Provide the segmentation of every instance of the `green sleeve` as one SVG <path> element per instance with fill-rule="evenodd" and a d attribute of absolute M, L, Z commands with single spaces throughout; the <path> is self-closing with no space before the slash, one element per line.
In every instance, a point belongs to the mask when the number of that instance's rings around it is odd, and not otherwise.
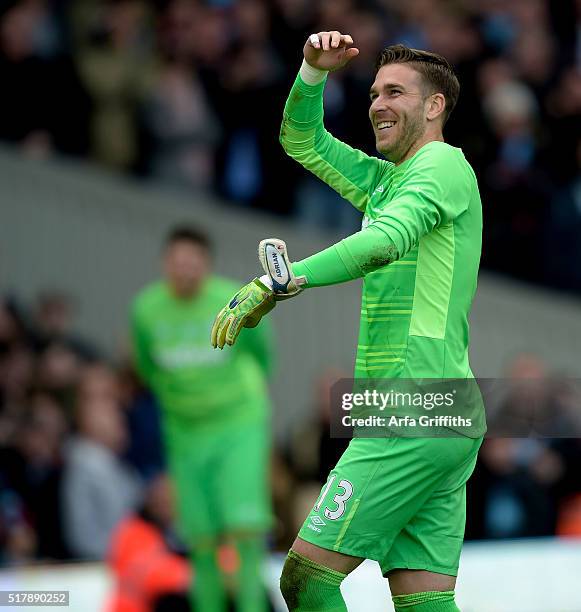
<path fill-rule="evenodd" d="M 303 288 L 308 288 L 338 284 L 362 277 L 366 274 L 380 268 L 397 259 L 394 245 L 384 233 L 374 226 L 369 227 L 312 256 L 292 264 L 293 273 L 297 276 L 305 276 L 307 281 Z"/>
<path fill-rule="evenodd" d="M 285 105 L 280 135 L 280 141 L 286 153 L 334 189 L 360 211 L 365 212 L 370 194 L 376 186 L 380 176 L 391 170 L 393 164 L 365 154 L 336 139 L 323 126 L 323 93 L 325 81 L 315 85 L 307 85 L 298 74 Z"/>
<path fill-rule="evenodd" d="M 293 273 L 298 276 L 304 275 L 308 279 L 305 288 L 337 284 L 361 277 L 405 256 L 423 237 L 437 227 L 451 222 L 466 210 L 474 184 L 459 153 L 441 143 L 432 143 L 439 146 L 427 146 L 416 155 L 407 169 L 393 198 L 374 221 L 365 228 L 323 251 L 293 264 Z"/>
<path fill-rule="evenodd" d="M 140 318 L 139 310 L 135 305 L 131 312 L 131 341 L 133 362 L 137 372 L 144 383 L 151 387 L 152 384 L 155 365 L 150 356 L 148 345 L 148 337 Z"/>
<path fill-rule="evenodd" d="M 275 370 L 274 334 L 270 320 L 264 317 L 255 328 L 242 330 L 239 340 L 236 345 L 240 350 L 247 351 L 253 355 L 263 372 L 266 378 L 270 378 Z"/>

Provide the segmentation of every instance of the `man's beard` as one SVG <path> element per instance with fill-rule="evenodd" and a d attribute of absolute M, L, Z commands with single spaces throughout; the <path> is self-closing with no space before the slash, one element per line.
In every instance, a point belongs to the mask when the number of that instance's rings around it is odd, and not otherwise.
<path fill-rule="evenodd" d="M 419 112 L 413 115 L 407 115 L 398 120 L 400 132 L 400 136 L 393 144 L 390 149 L 380 151 L 385 158 L 394 163 L 398 163 L 403 159 L 415 142 L 421 138 L 425 130 L 420 113 Z"/>

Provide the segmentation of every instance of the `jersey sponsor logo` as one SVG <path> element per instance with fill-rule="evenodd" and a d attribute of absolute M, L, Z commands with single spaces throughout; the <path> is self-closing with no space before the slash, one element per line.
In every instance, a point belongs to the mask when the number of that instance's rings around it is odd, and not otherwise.
<path fill-rule="evenodd" d="M 321 533 L 321 527 L 326 525 L 325 521 L 317 515 L 311 515 L 309 518 L 310 521 L 307 526 L 310 529 L 318 533 Z"/>
<path fill-rule="evenodd" d="M 365 229 L 370 223 L 371 221 L 369 217 L 368 216 L 364 216 L 362 221 L 361 228 L 361 229 Z"/>
<path fill-rule="evenodd" d="M 213 348 L 182 346 L 173 347 L 159 348 L 154 352 L 154 358 L 159 367 L 168 370 L 175 370 L 195 366 L 200 366 L 216 364 L 226 360 L 219 355 L 214 354 L 219 352 L 211 349 Z"/>
<path fill-rule="evenodd" d="M 384 187 L 383 185 L 379 185 L 375 190 L 374 193 L 383 193 L 384 189 Z"/>

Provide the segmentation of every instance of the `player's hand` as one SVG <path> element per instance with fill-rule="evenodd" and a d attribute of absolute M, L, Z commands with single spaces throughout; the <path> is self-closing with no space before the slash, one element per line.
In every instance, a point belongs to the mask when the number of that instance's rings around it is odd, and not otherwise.
<path fill-rule="evenodd" d="M 260 279 L 255 278 L 236 293 L 226 306 L 219 312 L 214 322 L 211 332 L 211 342 L 213 347 L 222 349 L 225 344 L 233 345 L 243 327 L 251 328 L 256 326 L 264 315 L 274 308 L 276 303 L 273 291 L 263 284 Z"/>
<path fill-rule="evenodd" d="M 354 43 L 352 37 L 347 34 L 342 34 L 337 31 L 324 31 L 309 36 L 303 50 L 305 60 L 311 66 L 323 70 L 334 71 L 344 67 L 348 62 L 359 54 L 359 50 L 352 46 Z"/>

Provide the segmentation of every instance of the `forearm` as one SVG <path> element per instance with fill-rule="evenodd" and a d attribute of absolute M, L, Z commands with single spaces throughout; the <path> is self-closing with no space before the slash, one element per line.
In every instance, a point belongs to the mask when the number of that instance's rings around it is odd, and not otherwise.
<path fill-rule="evenodd" d="M 309 67 L 304 63 L 295 81 L 285 106 L 280 135 L 280 141 L 286 153 L 340 194 L 360 211 L 365 211 L 370 194 L 376 186 L 380 172 L 389 171 L 390 164 L 365 154 L 332 136 L 325 128 L 323 122 L 323 93 L 327 73 Z M 315 82 L 318 77 L 321 81 Z"/>
<path fill-rule="evenodd" d="M 375 227 L 369 227 L 353 235 L 326 249 L 292 265 L 293 273 L 297 276 L 306 276 L 306 283 L 303 287 L 308 288 L 338 284 L 362 277 L 369 273 L 385 266 L 397 259 L 397 248 L 393 241 L 382 231 Z"/>
<path fill-rule="evenodd" d="M 325 86 L 327 73 L 323 71 L 319 71 L 303 63 L 300 71 L 295 80 L 285 105 L 280 135 L 280 141 L 285 151 L 292 157 L 296 157 L 314 147 L 316 134 L 320 130 L 324 130 L 323 121 L 324 112 L 323 107 L 323 91 Z M 320 73 L 318 81 L 315 73 Z"/>

